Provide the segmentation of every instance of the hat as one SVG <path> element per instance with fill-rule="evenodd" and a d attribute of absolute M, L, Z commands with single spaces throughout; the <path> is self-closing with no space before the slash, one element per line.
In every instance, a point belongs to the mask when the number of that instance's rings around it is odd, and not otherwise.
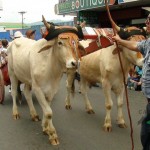
<path fill-rule="evenodd" d="M 23 35 L 20 31 L 16 31 L 14 34 L 14 38 L 24 37 L 23 36 Z"/>
<path fill-rule="evenodd" d="M 26 34 L 27 37 L 29 37 L 33 34 L 34 34 L 36 30 L 29 30 L 31 29 L 27 30 L 25 34 Z"/>

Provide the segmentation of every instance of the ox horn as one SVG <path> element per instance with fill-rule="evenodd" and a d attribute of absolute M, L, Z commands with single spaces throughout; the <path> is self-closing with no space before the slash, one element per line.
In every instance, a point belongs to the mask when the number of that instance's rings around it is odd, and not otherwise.
<path fill-rule="evenodd" d="M 120 27 L 118 26 L 117 25 L 112 18 L 110 13 L 109 8 L 107 1 L 108 0 L 105 0 L 105 3 L 108 15 L 110 21 L 112 25 L 113 30 L 116 30 L 118 33 L 120 31 Z"/>
<path fill-rule="evenodd" d="M 112 18 L 111 19 L 112 24 L 114 28 L 118 33 L 120 31 L 120 27 L 116 24 Z"/>
<path fill-rule="evenodd" d="M 80 24 L 81 28 L 84 28 L 86 24 L 86 22 L 84 21 Z"/>
<path fill-rule="evenodd" d="M 42 14 L 42 18 L 43 22 L 47 29 L 50 29 L 50 24 L 48 23 L 47 22 Z"/>

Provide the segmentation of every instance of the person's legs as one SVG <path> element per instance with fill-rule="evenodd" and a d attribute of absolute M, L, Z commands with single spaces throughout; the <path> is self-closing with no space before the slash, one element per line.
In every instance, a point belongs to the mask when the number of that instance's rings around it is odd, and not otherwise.
<path fill-rule="evenodd" d="M 143 150 L 150 150 L 150 98 L 147 98 L 148 103 L 146 107 L 146 114 L 142 122 L 141 129 L 141 142 L 143 146 Z"/>

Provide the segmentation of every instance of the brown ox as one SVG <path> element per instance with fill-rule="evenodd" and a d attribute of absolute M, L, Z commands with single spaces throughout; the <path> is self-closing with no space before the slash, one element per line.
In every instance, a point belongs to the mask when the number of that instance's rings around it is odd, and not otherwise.
<path fill-rule="evenodd" d="M 32 119 L 36 121 L 39 119 L 32 101 L 31 88 L 35 94 L 40 105 L 43 111 L 43 115 L 42 124 L 43 132 L 47 133 L 50 141 L 52 145 L 56 145 L 60 143 L 59 142 L 57 134 L 54 126 L 52 120 L 52 110 L 50 104 L 59 86 L 60 81 L 64 72 L 69 68 L 73 68 L 77 66 L 78 57 L 76 51 L 74 51 L 73 46 L 76 46 L 75 49 L 78 49 L 78 38 L 73 28 L 74 32 L 68 33 L 59 34 L 58 36 L 51 40 L 49 40 L 49 33 L 46 37 L 47 40 L 43 39 L 36 41 L 26 38 L 22 37 L 14 40 L 11 44 L 8 49 L 8 66 L 9 72 L 12 88 L 12 92 L 11 92 L 13 100 L 13 115 L 14 119 L 19 119 L 20 117 L 18 110 L 16 101 L 18 80 L 25 84 L 24 90 L 24 94 L 26 99 L 29 106 L 30 112 Z M 48 31 L 51 31 L 51 25 L 49 25 L 43 17 L 43 21 Z M 71 44 L 74 43 L 74 45 Z"/>
<path fill-rule="evenodd" d="M 88 55 L 82 57 L 82 59 L 80 63 L 80 68 L 79 70 L 81 78 L 81 90 L 85 103 L 86 111 L 89 113 L 94 113 L 93 109 L 87 95 L 87 90 L 89 85 L 95 83 L 101 83 L 102 85 L 105 98 L 106 115 L 104 123 L 104 130 L 108 132 L 112 130 L 111 117 L 111 109 L 113 105 L 113 103 L 111 95 L 111 91 L 113 91 L 116 96 L 117 100 L 118 115 L 117 116 L 117 123 L 120 127 L 125 128 L 126 126 L 123 115 L 122 111 L 123 101 L 124 90 L 123 77 L 119 61 L 118 55 L 114 53 L 116 48 L 116 47 L 115 43 L 114 45 L 104 48 L 101 49 Z M 125 75 L 126 81 L 127 79 L 130 68 L 134 65 L 132 64 L 136 65 L 141 66 L 143 58 L 138 58 L 136 52 L 128 50 L 128 49 L 122 46 L 118 46 L 121 50 L 121 58 Z M 70 97 L 71 87 L 73 79 L 72 77 L 68 75 L 67 84 L 68 96 L 67 94 L 66 101 L 66 108 L 69 109 L 71 108 Z M 128 33 L 125 38 L 131 37 L 128 39 L 133 40 L 139 40 L 144 39 L 144 35 L 139 35 L 137 34 L 139 30 L 140 29 L 134 28 L 134 31 L 132 35 Z M 124 31 L 120 31 L 120 28 L 118 26 L 121 35 L 125 35 L 121 32 L 125 33 Z M 136 33 L 136 34 L 135 36 L 134 33 Z"/>

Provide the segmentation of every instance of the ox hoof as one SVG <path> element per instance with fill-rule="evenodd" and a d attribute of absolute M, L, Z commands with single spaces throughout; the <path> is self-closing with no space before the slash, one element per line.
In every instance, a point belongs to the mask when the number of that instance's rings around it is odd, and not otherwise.
<path fill-rule="evenodd" d="M 95 114 L 95 112 L 91 109 L 92 110 L 87 110 L 87 113 L 90 114 Z"/>
<path fill-rule="evenodd" d="M 16 120 L 20 119 L 20 115 L 19 114 L 15 114 L 14 116 L 13 114 L 13 119 Z"/>
<path fill-rule="evenodd" d="M 67 105 L 64 107 L 68 110 L 71 110 L 72 109 L 71 105 Z"/>
<path fill-rule="evenodd" d="M 124 122 L 123 124 L 118 124 L 118 127 L 121 128 L 127 128 L 127 126 Z"/>
<path fill-rule="evenodd" d="M 34 116 L 32 117 L 32 121 L 36 122 L 41 121 L 41 120 L 37 114 L 36 116 Z"/>
<path fill-rule="evenodd" d="M 112 130 L 112 126 L 110 124 L 109 126 L 107 125 L 108 126 L 104 125 L 103 130 L 106 132 L 111 132 Z"/>
<path fill-rule="evenodd" d="M 59 140 L 57 139 L 51 139 L 50 142 L 52 145 L 59 145 Z"/>

